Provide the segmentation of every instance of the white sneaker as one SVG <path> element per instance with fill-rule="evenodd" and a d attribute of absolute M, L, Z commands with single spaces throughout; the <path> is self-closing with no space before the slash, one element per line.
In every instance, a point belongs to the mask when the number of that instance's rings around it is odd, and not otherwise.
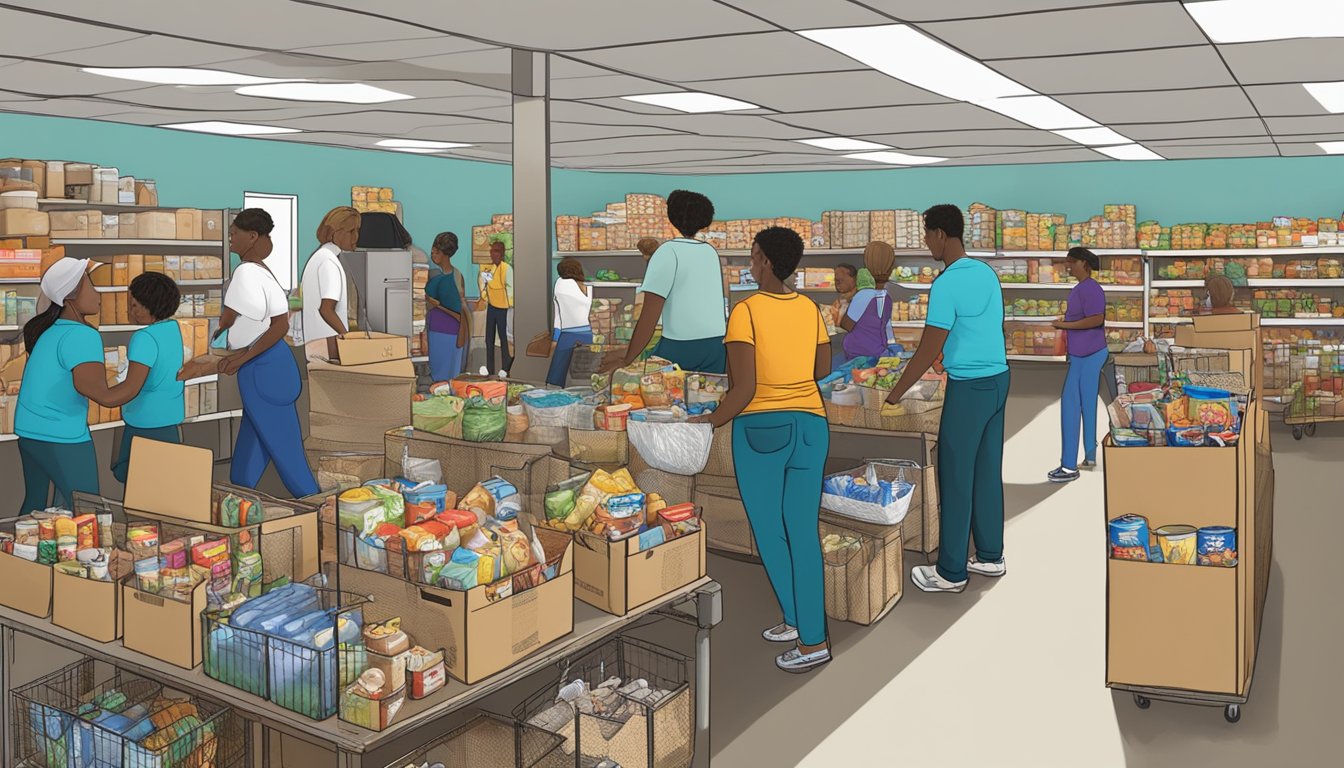
<path fill-rule="evenodd" d="M 804 673 L 831 661 L 831 655 L 829 648 L 806 654 L 795 647 L 778 656 L 776 660 L 777 667 L 784 671 L 792 673 Z"/>
<path fill-rule="evenodd" d="M 1006 571 L 1006 560 L 1002 560 L 996 563 L 983 562 L 972 556 L 968 562 L 967 567 L 968 571 L 984 576 L 991 577 L 999 577 L 1005 575 Z"/>
<path fill-rule="evenodd" d="M 799 635 L 798 628 L 782 623 L 774 627 L 764 630 L 762 633 L 763 638 L 770 642 L 797 642 Z"/>
<path fill-rule="evenodd" d="M 486 366 L 481 366 L 479 370 L 479 376 L 489 376 L 489 371 Z"/>
<path fill-rule="evenodd" d="M 911 573 L 912 582 L 921 590 L 927 592 L 944 592 L 959 593 L 965 590 L 967 582 L 963 581 L 954 583 L 947 580 L 939 575 L 935 566 L 926 565 L 924 566 L 916 566 Z"/>
<path fill-rule="evenodd" d="M 502 379 L 507 378 L 507 372 L 503 370 L 500 370 L 498 374 L 498 378 Z"/>

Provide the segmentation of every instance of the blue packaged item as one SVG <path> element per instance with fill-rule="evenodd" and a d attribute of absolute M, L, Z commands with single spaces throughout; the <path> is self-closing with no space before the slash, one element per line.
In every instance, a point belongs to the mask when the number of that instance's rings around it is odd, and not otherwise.
<path fill-rule="evenodd" d="M 522 510 L 522 501 L 517 489 L 513 484 L 499 477 L 495 476 L 480 484 L 482 489 L 490 493 L 495 502 L 494 517 L 498 520 L 514 520 Z"/>
<path fill-rule="evenodd" d="M 632 493 L 610 497 L 605 504 L 608 513 L 613 518 L 622 519 L 644 514 L 646 499 L 644 493 Z"/>
<path fill-rule="evenodd" d="M 449 588 L 463 591 L 475 588 L 478 584 L 478 572 L 480 556 L 476 553 L 464 547 L 459 547 L 453 554 L 449 561 L 439 572 L 439 583 Z"/>
<path fill-rule="evenodd" d="M 1233 567 L 1237 565 L 1237 536 L 1235 528 L 1223 526 L 1210 526 L 1197 529 L 1196 552 L 1197 564 L 1202 566 Z"/>
<path fill-rule="evenodd" d="M 1172 447 L 1202 447 L 1206 444 L 1207 432 L 1204 427 L 1198 426 L 1194 427 L 1167 427 L 1167 446 Z"/>
<path fill-rule="evenodd" d="M 404 492 L 403 495 L 407 503 L 414 504 L 429 502 L 435 506 L 436 514 L 446 511 L 446 500 L 448 489 L 446 485 L 440 484 L 430 484 L 420 486 Z"/>
<path fill-rule="evenodd" d="M 656 526 L 646 530 L 639 535 L 638 542 L 639 551 L 649 550 L 666 542 L 666 530 L 661 526 Z"/>
<path fill-rule="evenodd" d="M 1108 524 L 1110 555 L 1112 559 L 1140 561 L 1147 561 L 1151 560 L 1149 528 L 1147 519 L 1138 515 L 1129 514 L 1111 520 Z"/>

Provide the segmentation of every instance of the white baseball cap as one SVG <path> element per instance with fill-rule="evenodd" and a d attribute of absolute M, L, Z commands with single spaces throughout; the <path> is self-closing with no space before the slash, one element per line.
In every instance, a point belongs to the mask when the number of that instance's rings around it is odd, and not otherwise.
<path fill-rule="evenodd" d="M 105 264 L 89 259 L 63 258 L 52 264 L 43 275 L 40 283 L 41 293 L 37 307 L 38 312 L 44 312 L 53 304 L 63 304 L 66 299 L 78 289 L 80 282 L 86 274 Z"/>

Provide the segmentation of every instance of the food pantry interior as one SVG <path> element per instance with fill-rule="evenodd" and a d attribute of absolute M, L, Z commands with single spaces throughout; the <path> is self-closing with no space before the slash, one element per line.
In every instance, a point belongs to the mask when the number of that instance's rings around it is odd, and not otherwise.
<path fill-rule="evenodd" d="M 1326 2 L 1153 2 L 688 0 L 672 9 L 606 2 L 524 3 L 506 18 L 489 5 L 250 2 L 158 8 L 13 2 L 0 10 L 0 252 L 0 713 L 5 765 L 340 766 L 818 766 L 917 759 L 972 766 L 982 759 L 951 741 L 969 732 L 1003 765 L 1258 765 L 1292 748 L 1326 754 L 1342 669 L 1331 652 L 1340 612 L 1321 609 L 1340 520 L 1316 514 L 1340 496 L 1344 236 L 1334 182 L 1344 150 L 1344 30 Z"/>

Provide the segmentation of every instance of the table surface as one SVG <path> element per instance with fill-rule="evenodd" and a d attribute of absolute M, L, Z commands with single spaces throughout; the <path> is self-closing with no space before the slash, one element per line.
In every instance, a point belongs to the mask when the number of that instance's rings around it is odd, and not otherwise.
<path fill-rule="evenodd" d="M 0 605 L 0 625 L 71 649 L 185 692 L 214 698 L 275 729 L 298 738 L 318 739 L 346 752 L 363 753 L 464 708 L 540 670 L 559 659 L 596 644 L 658 610 L 685 599 L 714 582 L 706 576 L 622 617 L 612 616 L 577 600 L 574 604 L 574 630 L 508 669 L 472 686 L 450 678 L 446 688 L 426 700 L 407 700 L 396 723 L 380 733 L 343 722 L 334 716 L 322 721 L 312 720 L 206 676 L 202 666 L 188 671 L 128 649 L 118 643 L 98 643 L 50 622 Z"/>

